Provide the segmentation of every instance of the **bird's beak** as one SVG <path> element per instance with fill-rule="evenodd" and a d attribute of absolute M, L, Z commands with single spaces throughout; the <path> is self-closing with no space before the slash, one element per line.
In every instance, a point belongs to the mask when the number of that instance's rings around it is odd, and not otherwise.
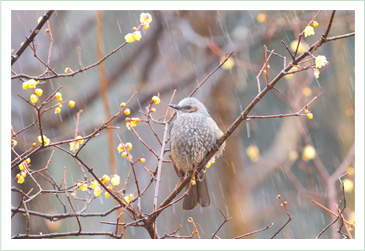
<path fill-rule="evenodd" d="M 169 104 L 168 106 L 176 110 L 181 110 L 181 107 L 177 105 L 173 104 Z"/>

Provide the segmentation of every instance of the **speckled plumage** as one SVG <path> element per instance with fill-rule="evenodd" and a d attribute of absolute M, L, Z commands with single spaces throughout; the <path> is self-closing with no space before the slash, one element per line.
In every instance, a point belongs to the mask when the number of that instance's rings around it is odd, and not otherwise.
<path fill-rule="evenodd" d="M 178 105 L 172 105 L 170 106 L 177 110 L 177 118 L 170 127 L 171 149 L 171 157 L 178 171 L 183 174 L 193 170 L 195 162 L 199 163 L 204 157 L 214 146 L 216 142 L 223 133 L 218 127 L 214 120 L 210 116 L 204 105 L 198 99 L 189 97 L 180 101 Z M 210 200 L 205 175 L 200 175 L 196 178 L 197 184 L 192 186 L 188 196 L 184 197 L 183 209 L 188 210 L 192 209 L 199 203 L 203 207 L 210 205 Z M 221 155 L 225 146 L 225 142 L 211 159 L 211 160 Z M 205 172 L 205 167 L 202 171 Z M 196 158 L 198 153 L 200 155 Z"/>

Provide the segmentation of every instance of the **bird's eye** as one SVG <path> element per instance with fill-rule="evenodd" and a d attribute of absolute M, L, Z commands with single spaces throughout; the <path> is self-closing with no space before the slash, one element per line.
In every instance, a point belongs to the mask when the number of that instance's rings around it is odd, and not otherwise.
<path fill-rule="evenodd" d="M 189 110 L 193 107 L 190 106 L 185 106 L 186 109 Z"/>

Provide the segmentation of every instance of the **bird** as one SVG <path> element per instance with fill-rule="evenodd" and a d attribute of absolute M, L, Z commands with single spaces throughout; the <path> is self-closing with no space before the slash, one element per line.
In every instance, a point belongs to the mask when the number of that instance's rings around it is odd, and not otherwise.
<path fill-rule="evenodd" d="M 196 98 L 192 97 L 188 97 L 181 100 L 177 105 L 171 103 L 169 106 L 177 111 L 177 117 L 170 127 L 170 148 L 172 161 L 175 166 L 179 176 L 184 175 L 186 178 L 194 169 L 195 163 L 199 163 L 211 149 L 218 148 L 217 141 L 223 134 L 216 123 L 209 114 L 207 108 Z M 199 173 L 196 173 L 196 184 L 192 185 L 188 193 L 183 202 L 183 210 L 193 210 L 199 202 L 202 208 L 210 205 L 210 200 L 207 183 L 206 172 L 206 166 Z M 218 149 L 209 162 L 213 161 L 223 153 L 226 143 L 224 142 Z M 189 184 L 186 187 L 188 190 Z"/>

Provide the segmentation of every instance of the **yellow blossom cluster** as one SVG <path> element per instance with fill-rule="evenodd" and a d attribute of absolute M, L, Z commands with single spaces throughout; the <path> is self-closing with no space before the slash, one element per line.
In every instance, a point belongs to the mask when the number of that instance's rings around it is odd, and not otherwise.
<path fill-rule="evenodd" d="M 316 68 L 314 70 L 314 74 L 315 78 L 319 79 L 320 72 L 318 69 L 328 64 L 328 62 L 325 56 L 321 55 L 319 55 L 315 57 L 315 64 Z M 314 27 L 318 27 L 318 22 L 314 21 L 313 21 L 309 24 L 311 25 L 306 26 L 306 27 L 303 32 L 305 37 L 310 36 L 315 34 Z"/>
<path fill-rule="evenodd" d="M 305 30 L 304 31 L 304 35 L 305 37 L 310 36 L 315 34 L 314 28 L 311 26 L 306 26 Z"/>
<path fill-rule="evenodd" d="M 43 135 L 44 146 L 46 146 L 50 144 L 50 140 L 47 136 Z M 40 136 L 38 136 L 38 142 L 42 144 L 42 137 Z"/>
<path fill-rule="evenodd" d="M 24 183 L 27 171 L 26 173 L 26 170 L 24 170 L 22 171 L 16 175 L 17 181 L 17 183 L 21 184 Z"/>
<path fill-rule="evenodd" d="M 128 194 L 130 195 L 126 195 L 123 197 L 124 199 L 122 202 L 125 204 L 131 203 L 129 202 L 131 201 L 134 199 L 134 195 L 132 194 Z"/>
<path fill-rule="evenodd" d="M 160 102 L 160 98 L 158 96 L 154 96 L 153 95 L 152 100 L 155 104 L 159 104 Z"/>
<path fill-rule="evenodd" d="M 43 90 L 40 88 L 36 88 L 36 87 L 39 82 L 40 81 L 35 81 L 34 79 L 30 79 L 30 80 L 23 82 L 23 89 L 27 90 L 28 89 L 33 89 L 33 94 L 30 95 L 30 99 L 31 103 L 36 104 L 41 96 L 43 95 Z M 55 97 L 59 103 L 55 109 L 55 114 L 59 114 L 61 111 L 62 106 L 61 102 L 63 101 L 62 96 L 63 95 L 59 92 L 58 91 L 55 95 Z M 69 102 L 69 106 L 72 107 L 76 106 L 75 105 L 75 101 L 70 100 Z"/>
<path fill-rule="evenodd" d="M 306 27 L 304 31 L 304 35 L 305 37 L 310 36 L 315 34 L 315 32 L 313 27 L 318 27 L 319 23 L 318 25 L 318 22 L 314 21 L 313 20 L 309 26 L 306 26 Z"/>
<path fill-rule="evenodd" d="M 21 172 L 16 175 L 17 181 L 17 183 L 21 184 L 24 183 L 27 172 L 27 168 L 31 166 L 30 165 L 31 160 L 32 159 L 28 158 L 22 162 L 18 167 Z"/>
<path fill-rule="evenodd" d="M 326 57 L 322 55 L 319 55 L 315 57 L 315 64 L 316 68 L 314 68 L 314 74 L 315 78 L 317 78 L 318 80 L 320 73 L 319 68 L 321 68 L 326 65 L 328 64 L 327 58 Z"/>
<path fill-rule="evenodd" d="M 152 21 L 152 17 L 151 14 L 147 13 L 141 13 L 140 17 L 140 21 L 143 26 L 143 27 L 145 30 L 149 29 L 149 25 Z"/>
<path fill-rule="evenodd" d="M 142 36 L 140 31 L 136 31 L 132 33 L 127 33 L 129 34 L 125 35 L 124 39 L 125 39 L 127 43 L 133 43 L 137 40 L 138 41 L 140 40 Z"/>
<path fill-rule="evenodd" d="M 131 127 L 135 127 L 140 120 L 137 116 L 136 118 L 126 118 L 126 126 L 128 130 L 131 130 Z"/>
<path fill-rule="evenodd" d="M 142 27 L 146 30 L 149 29 L 150 23 L 152 22 L 152 18 L 151 14 L 147 13 L 141 13 L 140 18 L 141 25 L 137 28 L 135 26 L 133 29 L 133 33 L 129 33 L 125 35 L 124 39 L 125 39 L 127 43 L 133 43 L 140 40 L 142 36 L 140 30 L 139 32 L 140 27 Z"/>
<path fill-rule="evenodd" d="M 122 157 L 126 157 L 127 153 L 126 154 L 125 149 L 126 147 L 128 151 L 132 150 L 133 145 L 129 142 L 125 144 L 120 143 L 117 148 L 119 154 L 120 153 L 122 152 Z"/>
<path fill-rule="evenodd" d="M 84 139 L 80 139 L 83 137 L 80 136 L 78 136 L 76 137 L 77 141 L 74 141 L 69 143 L 70 145 L 70 151 L 78 150 L 81 143 L 82 144 L 84 141 Z"/>
<path fill-rule="evenodd" d="M 30 79 L 30 80 L 23 82 L 23 86 L 22 86 L 24 90 L 31 89 L 33 89 L 34 94 L 31 94 L 30 99 L 30 101 L 34 104 L 38 102 L 38 96 L 42 96 L 43 92 L 43 90 L 39 88 L 35 88 L 39 81 L 35 81 L 34 79 Z"/>
<path fill-rule="evenodd" d="M 118 186 L 120 183 L 120 179 L 119 175 L 115 174 L 111 176 L 111 177 L 105 174 L 100 180 L 102 184 L 105 184 L 108 189 L 112 191 L 113 187 Z M 96 197 L 100 196 L 103 192 L 104 190 L 99 184 L 97 180 L 92 180 L 90 183 L 90 188 L 94 190 L 94 194 Z M 79 182 L 76 187 L 82 191 L 87 191 L 88 187 L 87 183 L 85 183 Z M 104 195 L 105 195 L 106 198 L 110 197 L 110 193 L 106 191 Z"/>
<path fill-rule="evenodd" d="M 309 119 L 313 119 L 313 114 L 307 109 L 306 109 L 303 111 L 307 114 L 307 118 Z"/>
<path fill-rule="evenodd" d="M 24 161 L 18 166 L 21 171 L 24 170 L 24 166 L 28 166 L 30 164 L 31 160 L 32 159 L 28 158 Z"/>
<path fill-rule="evenodd" d="M 328 62 L 325 56 L 321 55 L 318 55 L 315 60 L 316 68 L 320 68 L 328 64 Z"/>

